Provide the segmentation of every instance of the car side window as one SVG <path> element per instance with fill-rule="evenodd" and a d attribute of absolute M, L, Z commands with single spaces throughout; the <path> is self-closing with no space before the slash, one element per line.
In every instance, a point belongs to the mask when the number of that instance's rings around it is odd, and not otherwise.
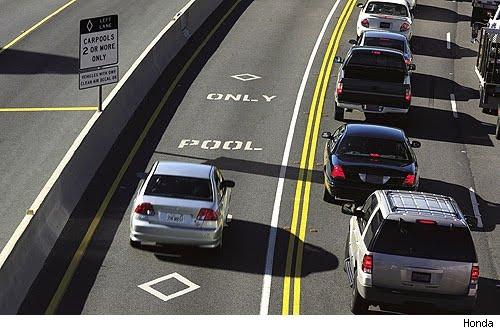
<path fill-rule="evenodd" d="M 338 142 L 342 136 L 346 127 L 342 126 L 338 128 L 333 134 L 330 145 L 330 150 L 332 153 L 334 149 Z"/>
<path fill-rule="evenodd" d="M 371 220 L 369 225 L 365 233 L 364 240 L 366 246 L 369 247 L 370 243 L 375 235 L 382 222 L 383 218 L 380 209 L 377 210 Z"/>
<path fill-rule="evenodd" d="M 358 225 L 360 232 L 361 236 L 362 235 L 365 228 L 371 216 L 371 215 L 377 204 L 377 199 L 374 193 L 370 195 L 365 203 L 362 208 L 363 214 L 363 216 L 357 218 Z"/>
<path fill-rule="evenodd" d="M 220 189 L 220 185 L 223 179 L 222 178 L 219 172 L 219 171 L 216 170 L 214 175 L 215 179 L 216 189 L 218 194 L 221 199 L 224 192 Z"/>

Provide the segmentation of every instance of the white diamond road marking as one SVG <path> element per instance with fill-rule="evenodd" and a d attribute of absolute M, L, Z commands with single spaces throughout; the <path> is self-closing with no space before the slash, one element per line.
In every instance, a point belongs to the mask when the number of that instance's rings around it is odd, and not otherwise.
<path fill-rule="evenodd" d="M 173 299 L 186 294 L 200 288 L 200 286 L 194 283 L 177 273 L 173 273 L 168 275 L 167 275 L 151 281 L 138 285 L 138 287 L 158 298 L 166 302 Z M 154 285 L 169 279 L 173 278 L 186 285 L 187 288 L 174 293 L 169 295 L 166 295 L 151 287 Z"/>
<path fill-rule="evenodd" d="M 246 81 L 250 81 L 255 80 L 262 78 L 262 77 L 247 73 L 245 74 L 240 74 L 231 76 L 232 78 L 246 82 Z"/>

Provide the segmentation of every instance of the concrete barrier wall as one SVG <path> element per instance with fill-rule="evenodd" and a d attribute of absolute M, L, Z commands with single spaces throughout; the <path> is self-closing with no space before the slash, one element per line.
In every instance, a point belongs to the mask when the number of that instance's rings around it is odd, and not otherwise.
<path fill-rule="evenodd" d="M 30 287 L 38 275 L 57 239 L 91 180 L 125 126 L 163 71 L 188 41 L 191 34 L 195 32 L 217 8 L 224 0 L 191 0 L 172 20 L 153 41 L 122 78 L 104 102 L 104 112 L 94 114 L 80 135 L 75 141 L 44 188 L 31 207 L 32 212 L 26 215 L 5 247 L 0 254 L 0 314 L 16 314 Z"/>

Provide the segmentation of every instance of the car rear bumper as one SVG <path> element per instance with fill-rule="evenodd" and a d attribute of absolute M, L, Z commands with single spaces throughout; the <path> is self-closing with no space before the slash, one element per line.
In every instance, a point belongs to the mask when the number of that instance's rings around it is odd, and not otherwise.
<path fill-rule="evenodd" d="M 357 286 L 359 294 L 372 305 L 395 305 L 400 306 L 418 304 L 432 305 L 439 309 L 458 311 L 465 311 L 472 310 L 476 303 L 476 296 L 466 296 L 431 294 L 419 292 L 404 291 L 375 287 L 368 287 L 361 285 L 358 281 L 358 286 Z"/>
<path fill-rule="evenodd" d="M 324 171 L 325 186 L 330 195 L 334 196 L 337 198 L 341 199 L 357 201 L 366 200 L 367 197 L 376 190 L 408 190 L 413 191 L 417 190 L 417 187 L 406 187 L 394 185 L 380 185 L 362 184 L 358 184 L 347 181 L 331 180 L 328 174 Z"/>
<path fill-rule="evenodd" d="M 337 102 L 337 107 L 350 109 L 355 110 L 372 114 L 380 114 L 393 113 L 404 114 L 408 113 L 410 107 L 406 108 L 393 107 L 387 106 L 383 106 L 383 107 L 382 111 L 368 111 L 364 110 L 362 104 L 349 103 L 345 102 Z"/>
<path fill-rule="evenodd" d="M 210 248 L 219 246 L 222 239 L 222 226 L 216 229 L 206 229 L 202 228 L 194 229 L 190 229 L 152 224 L 146 221 L 133 220 L 130 230 L 130 239 L 134 241 L 159 243 L 162 244 L 169 244 L 197 246 Z"/>

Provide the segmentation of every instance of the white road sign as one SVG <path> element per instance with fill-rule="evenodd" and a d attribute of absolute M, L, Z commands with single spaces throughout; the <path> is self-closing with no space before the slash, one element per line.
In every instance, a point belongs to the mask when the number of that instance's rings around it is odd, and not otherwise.
<path fill-rule="evenodd" d="M 109 67 L 101 69 L 90 71 L 84 72 L 80 72 L 79 79 L 79 88 L 84 89 L 98 86 L 105 85 L 118 82 L 119 78 L 118 71 L 118 66 L 112 66 L 114 67 Z"/>
<path fill-rule="evenodd" d="M 118 15 L 111 15 L 80 20 L 80 70 L 116 64 L 118 63 Z"/>

